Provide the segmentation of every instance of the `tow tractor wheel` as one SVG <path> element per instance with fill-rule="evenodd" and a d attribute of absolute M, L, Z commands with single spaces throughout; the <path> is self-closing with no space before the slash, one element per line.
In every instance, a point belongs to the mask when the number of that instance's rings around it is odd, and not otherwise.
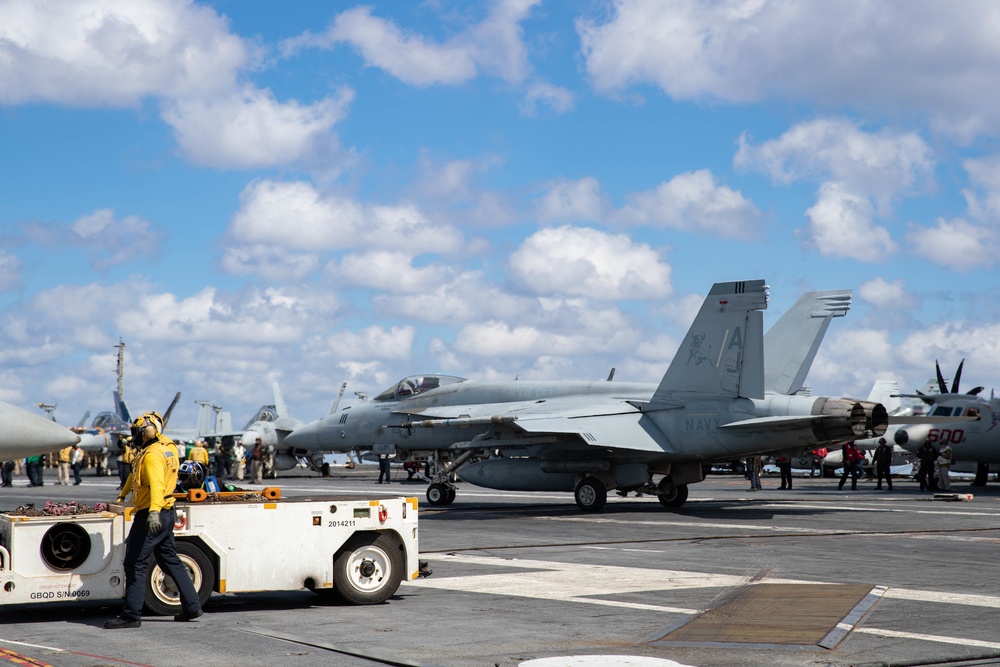
<path fill-rule="evenodd" d="M 363 533 L 352 537 L 334 560 L 334 592 L 345 601 L 354 604 L 374 604 L 383 602 L 396 592 L 403 576 L 403 560 L 398 547 L 389 537 L 383 534 Z"/>
<path fill-rule="evenodd" d="M 576 503 L 581 510 L 585 512 L 599 512 L 605 507 L 607 500 L 607 490 L 605 485 L 599 480 L 593 477 L 586 477 L 577 484 L 575 491 L 575 497 Z"/>
<path fill-rule="evenodd" d="M 686 501 L 688 497 L 688 486 L 684 484 L 676 485 L 664 478 L 660 483 L 658 489 L 658 498 L 662 505 L 669 508 L 674 508 L 682 506 Z"/>
<path fill-rule="evenodd" d="M 171 615 L 182 611 L 179 591 L 174 581 L 152 558 L 147 570 L 145 594 L 145 608 L 153 615 Z M 200 548 L 187 542 L 179 541 L 175 544 L 177 553 L 192 580 L 201 605 L 204 606 L 211 594 L 215 583 L 215 571 L 211 561 Z"/>
<path fill-rule="evenodd" d="M 438 506 L 447 505 L 454 501 L 456 494 L 455 490 L 447 485 L 442 483 L 432 483 L 428 488 L 426 492 L 426 498 L 431 505 Z"/>

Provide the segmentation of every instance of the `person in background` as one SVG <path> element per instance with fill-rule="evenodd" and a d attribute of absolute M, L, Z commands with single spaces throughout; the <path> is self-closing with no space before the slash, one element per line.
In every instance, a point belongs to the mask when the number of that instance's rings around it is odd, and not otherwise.
<path fill-rule="evenodd" d="M 2 483 L 0 486 L 5 487 L 12 487 L 13 473 L 15 466 L 15 461 L 4 461 L 0 466 L 0 475 L 2 475 Z"/>
<path fill-rule="evenodd" d="M 25 458 L 25 466 L 29 482 L 28 487 L 42 486 L 44 484 L 42 467 L 43 465 L 42 456 L 34 456 Z"/>
<path fill-rule="evenodd" d="M 379 474 L 378 483 L 382 484 L 384 479 L 384 483 L 389 484 L 390 482 L 390 459 L 388 454 L 378 454 Z"/>
<path fill-rule="evenodd" d="M 776 461 L 781 477 L 781 484 L 779 489 L 784 490 L 792 490 L 792 465 L 791 458 L 787 456 L 779 456 Z"/>
<path fill-rule="evenodd" d="M 264 452 L 261 438 L 258 437 L 250 454 L 250 472 L 253 483 L 258 484 L 262 483 Z"/>
<path fill-rule="evenodd" d="M 938 452 L 937 462 L 938 472 L 938 483 L 941 490 L 946 492 L 950 491 L 950 470 L 953 460 L 953 451 L 949 443 L 945 442 Z"/>
<path fill-rule="evenodd" d="M 209 469 L 209 454 L 202 440 L 198 440 L 194 442 L 194 446 L 188 451 L 188 459 L 200 463 Z"/>
<path fill-rule="evenodd" d="M 893 454 L 892 446 L 887 444 L 885 438 L 880 438 L 879 443 L 874 452 L 873 457 L 876 470 L 877 484 L 876 489 L 881 491 L 883 476 L 885 479 L 888 487 L 888 491 L 892 491 L 892 481 L 890 471 L 890 467 Z"/>
<path fill-rule="evenodd" d="M 233 481 L 243 481 L 244 477 L 246 450 L 241 440 L 237 439 L 232 450 L 233 460 L 231 469 Z"/>
<path fill-rule="evenodd" d="M 760 476 L 762 467 L 762 460 L 760 456 L 753 456 L 746 459 L 747 472 L 750 480 L 750 491 L 757 491 L 762 489 Z"/>
<path fill-rule="evenodd" d="M 863 456 L 858 449 L 853 441 L 843 444 L 842 451 L 842 461 L 843 469 L 838 488 L 842 490 L 849 474 L 852 480 L 852 490 L 857 490 L 857 484 L 860 464 L 863 459 Z"/>
<path fill-rule="evenodd" d="M 938 453 L 931 443 L 925 440 L 918 450 L 917 454 L 919 461 L 919 466 L 916 477 L 919 484 L 920 491 L 929 491 L 933 492 L 937 490 L 934 473 L 934 464 L 937 457 Z"/>
<path fill-rule="evenodd" d="M 71 459 L 71 467 L 74 477 L 74 485 L 78 485 L 81 484 L 81 470 L 85 456 L 84 452 L 78 443 L 72 446 Z"/>
<path fill-rule="evenodd" d="M 57 485 L 68 485 L 70 476 L 72 451 L 74 446 L 70 445 L 58 451 L 57 460 Z"/>

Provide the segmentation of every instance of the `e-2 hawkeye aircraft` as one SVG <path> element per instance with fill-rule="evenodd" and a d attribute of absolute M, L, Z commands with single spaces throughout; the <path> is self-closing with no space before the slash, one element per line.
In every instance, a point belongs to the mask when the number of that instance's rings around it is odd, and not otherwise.
<path fill-rule="evenodd" d="M 978 386 L 962 394 L 959 388 L 964 362 L 964 358 L 959 364 L 950 389 L 943 377 L 939 365 L 935 361 L 937 381 L 940 393 L 930 394 L 919 392 L 915 395 L 901 394 L 902 397 L 919 398 L 929 405 L 928 413 L 929 419 L 921 423 L 906 422 L 891 435 L 895 444 L 915 454 L 926 441 L 938 449 L 946 443 L 952 445 L 953 462 L 974 462 L 980 464 L 1000 463 L 1000 414 L 1000 400 L 991 393 L 989 400 L 979 396 L 985 387 Z M 945 424 L 939 422 L 949 418 L 962 423 Z"/>
<path fill-rule="evenodd" d="M 762 279 L 714 284 L 660 383 L 553 381 L 477 382 L 449 375 L 409 376 L 370 401 L 343 410 L 296 429 L 284 439 L 287 446 L 337 451 L 389 446 L 405 461 L 410 452 L 426 450 L 453 458 L 448 466 L 434 475 L 426 494 L 432 505 L 450 504 L 456 498 L 453 473 L 461 468 L 461 479 L 483 487 L 512 490 L 573 492 L 578 506 L 585 511 L 599 511 L 605 506 L 608 489 L 642 490 L 656 494 L 665 507 L 679 507 L 687 500 L 688 485 L 704 480 L 703 463 L 884 433 L 889 422 L 883 405 L 840 398 L 764 394 L 763 311 L 767 305 L 767 290 Z M 471 458 L 493 452 L 489 459 L 470 463 Z"/>

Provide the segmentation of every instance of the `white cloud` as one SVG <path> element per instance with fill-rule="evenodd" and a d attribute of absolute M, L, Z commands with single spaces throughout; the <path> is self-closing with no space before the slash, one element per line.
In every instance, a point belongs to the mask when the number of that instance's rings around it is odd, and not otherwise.
<path fill-rule="evenodd" d="M 409 360 L 416 331 L 412 326 L 386 328 L 374 325 L 357 331 L 343 330 L 335 332 L 330 338 L 329 346 L 339 359 L 355 361 L 362 360 L 367 362 L 371 360 Z"/>
<path fill-rule="evenodd" d="M 986 129 L 995 133 L 1000 127 L 1000 111 L 992 100 L 996 72 L 1000 64 L 1000 43 L 994 36 L 1000 8 L 991 3 L 943 4 L 934 0 L 908 0 L 801 3 L 789 3 L 778 0 L 733 0 L 711 3 L 688 0 L 615 0 L 607 21 L 582 19 L 577 22 L 586 69 L 597 90 L 614 93 L 635 85 L 653 84 L 675 99 L 714 100 L 742 103 L 774 99 L 933 117 L 941 128 L 966 137 Z"/>
<path fill-rule="evenodd" d="M 530 116 L 540 113 L 543 107 L 549 109 L 556 114 L 562 114 L 571 111 L 575 105 L 575 95 L 568 89 L 545 82 L 538 81 L 530 85 L 527 90 L 520 108 L 523 113 Z"/>
<path fill-rule="evenodd" d="M 519 23 L 524 20 L 538 0 L 498 0 L 485 19 L 443 42 L 436 42 L 429 38 L 400 28 L 391 21 L 373 16 L 370 7 L 357 7 L 338 14 L 327 31 L 318 36 L 308 33 L 283 43 L 287 54 L 305 47 L 330 48 L 339 42 L 352 45 L 369 65 L 379 68 L 406 83 L 415 86 L 454 85 L 468 81 L 483 71 L 515 84 L 524 80 L 530 69 Z"/>
<path fill-rule="evenodd" d="M 16 289 L 21 283 L 22 264 L 17 256 L 4 250 L 0 250 L 0 292 Z"/>
<path fill-rule="evenodd" d="M 299 281 L 319 269 L 320 263 L 317 255 L 305 252 L 296 252 L 266 244 L 242 244 L 234 245 L 226 243 L 220 261 L 220 269 L 234 275 L 258 275 L 268 280 L 280 282 Z"/>
<path fill-rule="evenodd" d="M 425 253 L 453 253 L 462 249 L 462 235 L 452 227 L 435 224 L 426 218 L 420 210 L 409 204 L 385 205 L 367 205 L 341 196 L 321 194 L 311 184 L 301 181 L 281 182 L 259 179 L 248 185 L 240 195 L 240 209 L 234 216 L 228 232 L 228 242 L 236 246 L 261 244 L 269 247 L 313 254 L 350 248 L 399 251 L 415 256 Z"/>
<path fill-rule="evenodd" d="M 137 260 L 157 250 L 161 241 L 161 234 L 154 230 L 149 222 L 137 216 L 127 216 L 120 220 L 115 220 L 113 209 L 102 209 L 81 217 L 70 224 L 74 244 L 86 248 L 93 266 L 99 270 Z"/>
<path fill-rule="evenodd" d="M 12 104 L 40 101 L 79 106 L 136 106 L 146 97 L 198 96 L 231 87 L 236 71 L 249 65 L 254 55 L 244 41 L 229 32 L 228 22 L 211 9 L 186 0 L 96 0 L 84 3 L 73 0 L 2 0 L 0 8 L 0 102 Z"/>
<path fill-rule="evenodd" d="M 561 179 L 545 184 L 546 192 L 537 203 L 535 214 L 538 219 L 546 222 L 561 221 L 586 221 L 599 222 L 606 216 L 609 206 L 598 180 L 592 176 L 574 180 Z"/>
<path fill-rule="evenodd" d="M 973 188 L 964 189 L 962 193 L 967 202 L 969 215 L 974 218 L 996 225 L 1000 222 L 1000 156 L 992 156 L 987 158 L 975 159 L 970 159 L 963 162 Z"/>
<path fill-rule="evenodd" d="M 303 105 L 295 101 L 279 104 L 270 92 L 245 85 L 240 91 L 224 97 L 192 97 L 173 100 L 165 104 L 162 114 L 165 121 L 173 127 L 178 144 L 194 164 L 211 167 L 248 169 L 302 162 L 314 158 L 319 149 L 335 153 L 336 141 L 331 133 L 332 127 L 345 116 L 347 107 L 353 98 L 353 91 L 344 89 L 337 95 L 309 105 Z"/>
<path fill-rule="evenodd" d="M 407 294 L 424 294 L 452 276 L 450 271 L 444 266 L 417 267 L 413 265 L 412 256 L 404 252 L 374 251 L 346 255 L 338 261 L 333 261 L 327 268 L 327 272 L 333 284 L 354 286 Z"/>
<path fill-rule="evenodd" d="M 540 230 L 527 239 L 510 258 L 510 270 L 513 278 L 540 294 L 561 294 L 605 300 L 661 298 L 671 293 L 671 267 L 662 261 L 659 252 L 644 244 L 635 243 L 625 235 L 613 235 L 592 229 L 565 226 Z"/>
<path fill-rule="evenodd" d="M 874 212 L 870 200 L 847 191 L 840 183 L 825 183 L 820 189 L 817 203 L 806 212 L 810 221 L 809 228 L 811 239 L 823 255 L 846 257 L 867 262 L 876 262 L 883 260 L 896 251 L 897 247 L 887 229 L 873 225 Z"/>
<path fill-rule="evenodd" d="M 911 224 L 907 239 L 913 253 L 943 267 L 962 272 L 968 272 L 978 268 L 992 268 L 996 263 L 1000 246 L 997 231 L 959 219 L 950 220 L 938 219 L 936 227 L 929 228 Z"/>
<path fill-rule="evenodd" d="M 862 284 L 858 289 L 858 293 L 861 298 L 872 305 L 879 311 L 897 311 L 909 309 L 916 305 L 916 298 L 906 291 L 906 281 L 902 279 L 890 282 L 880 276 Z"/>
<path fill-rule="evenodd" d="M 739 192 L 718 184 L 713 174 L 707 170 L 699 170 L 678 175 L 651 190 L 628 195 L 629 204 L 614 213 L 612 218 L 620 223 L 652 226 L 720 235 L 725 237 L 746 239 L 758 236 L 760 214 L 756 207 Z"/>
<path fill-rule="evenodd" d="M 464 228 L 472 227 L 493 228 L 512 223 L 519 218 L 511 197 L 508 193 L 488 188 L 482 182 L 495 169 L 503 164 L 500 159 L 492 155 L 477 159 L 438 160 L 424 153 L 417 162 L 418 176 L 406 190 L 407 198 L 416 202 L 436 220 Z"/>
<path fill-rule="evenodd" d="M 887 209 L 893 198 L 912 191 L 929 180 L 933 174 L 934 162 L 930 148 L 917 134 L 888 131 L 866 132 L 850 121 L 834 118 L 809 121 L 794 126 L 777 139 L 754 146 L 746 135 L 741 137 L 739 149 L 733 160 L 738 168 L 760 170 L 778 183 L 787 184 L 798 181 L 837 181 L 852 192 L 874 198 L 882 209 Z"/>

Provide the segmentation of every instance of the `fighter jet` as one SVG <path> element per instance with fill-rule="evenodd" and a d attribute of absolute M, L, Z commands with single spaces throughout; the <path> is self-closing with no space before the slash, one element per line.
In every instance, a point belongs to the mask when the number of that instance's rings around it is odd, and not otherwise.
<path fill-rule="evenodd" d="M 263 448 L 275 451 L 274 466 L 275 470 L 288 470 L 298 465 L 300 457 L 308 457 L 311 463 L 318 471 L 323 469 L 322 453 L 313 451 L 296 451 L 283 446 L 286 436 L 304 422 L 290 416 L 278 383 L 274 383 L 272 387 L 274 396 L 274 404 L 262 406 L 241 432 L 234 434 L 248 451 L 253 449 L 257 438 L 261 439 Z"/>
<path fill-rule="evenodd" d="M 910 423 L 896 430 L 893 436 L 894 443 L 915 454 L 925 441 L 938 448 L 947 442 L 952 446 L 954 461 L 972 462 L 988 464 L 1000 462 L 1000 400 L 991 394 L 988 400 L 980 397 L 983 387 L 976 387 L 965 393 L 960 393 L 960 381 L 964 362 L 964 358 L 958 368 L 950 389 L 944 379 L 936 361 L 937 377 L 940 393 L 930 394 L 919 392 L 915 395 L 901 395 L 919 398 L 929 404 L 929 417 L 934 418 L 964 418 L 964 422 L 951 424 L 929 423 Z"/>
<path fill-rule="evenodd" d="M 509 490 L 573 492 L 579 509 L 595 513 L 605 506 L 608 490 L 642 490 L 656 494 L 665 507 L 678 507 L 687 500 L 688 485 L 704 480 L 703 464 L 787 448 L 802 448 L 852 437 L 883 434 L 888 426 L 883 405 L 840 398 L 765 394 L 762 311 L 767 307 L 767 289 L 762 279 L 714 284 L 659 385 L 618 382 L 540 381 L 478 382 L 449 375 L 425 375 L 406 377 L 373 399 L 295 429 L 284 441 L 287 446 L 344 451 L 357 447 L 394 450 L 401 461 L 419 450 L 452 460 L 434 476 L 426 494 L 432 505 L 450 504 L 456 497 L 453 475 L 459 470 L 462 480 L 484 487 Z M 786 374 L 790 389 L 798 376 L 797 369 Z"/>
<path fill-rule="evenodd" d="M 0 402 L 0 460 L 10 460 L 47 453 L 79 443 L 80 437 L 65 427 L 43 417 L 6 403 Z"/>

